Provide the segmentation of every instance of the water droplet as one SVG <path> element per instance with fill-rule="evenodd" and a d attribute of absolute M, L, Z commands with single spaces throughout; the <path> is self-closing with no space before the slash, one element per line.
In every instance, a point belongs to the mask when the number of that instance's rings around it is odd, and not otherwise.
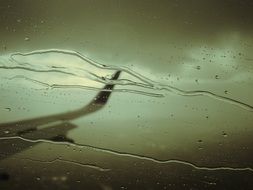
<path fill-rule="evenodd" d="M 4 45 L 2 46 L 3 50 L 6 50 L 8 48 L 6 47 L 8 46 Z"/>
<path fill-rule="evenodd" d="M 6 134 L 9 134 L 11 132 L 7 130 L 3 132 Z"/>
<path fill-rule="evenodd" d="M 4 109 L 7 109 L 5 110 L 11 111 L 11 108 L 8 107 Z"/>
<path fill-rule="evenodd" d="M 223 137 L 227 137 L 227 134 L 223 131 L 222 133 Z"/>
<path fill-rule="evenodd" d="M 62 176 L 59 178 L 63 181 L 66 181 L 67 179 L 67 177 L 66 176 Z"/>

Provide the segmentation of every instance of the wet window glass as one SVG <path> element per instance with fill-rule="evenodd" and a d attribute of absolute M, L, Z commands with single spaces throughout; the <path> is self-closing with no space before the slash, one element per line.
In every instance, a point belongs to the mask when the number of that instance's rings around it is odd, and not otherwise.
<path fill-rule="evenodd" d="M 253 190 L 253 185 L 253 62 L 253 1 L 249 0 L 75 0 L 0 0 L 0 189 L 79 189 L 102 190 L 134 189 L 139 190 L 175 190 L 234 189 Z"/>

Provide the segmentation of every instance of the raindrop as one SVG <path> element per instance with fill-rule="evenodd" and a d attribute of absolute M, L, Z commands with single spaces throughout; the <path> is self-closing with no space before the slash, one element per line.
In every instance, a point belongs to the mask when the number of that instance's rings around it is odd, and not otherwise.
<path fill-rule="evenodd" d="M 196 69 L 199 70 L 201 69 L 201 66 L 197 66 Z"/>
<path fill-rule="evenodd" d="M 6 52 L 7 47 L 8 46 L 4 45 L 2 46 L 3 50 L 5 50 Z"/>
<path fill-rule="evenodd" d="M 29 41 L 31 39 L 27 37 L 24 38 L 25 41 Z"/>
<path fill-rule="evenodd" d="M 7 109 L 5 110 L 11 111 L 11 108 L 8 107 L 4 109 Z"/>
<path fill-rule="evenodd" d="M 222 133 L 223 137 L 227 137 L 227 134 L 223 131 Z"/>
<path fill-rule="evenodd" d="M 65 176 L 63 176 L 59 178 L 63 181 L 66 181 L 67 179 L 67 177 Z"/>

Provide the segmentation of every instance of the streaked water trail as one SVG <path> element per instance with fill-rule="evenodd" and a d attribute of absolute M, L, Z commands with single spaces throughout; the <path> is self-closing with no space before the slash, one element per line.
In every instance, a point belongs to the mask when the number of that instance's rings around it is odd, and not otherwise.
<path fill-rule="evenodd" d="M 234 99 L 217 94 L 207 90 L 199 90 L 187 91 L 170 85 L 157 82 L 141 74 L 136 72 L 129 68 L 121 66 L 105 65 L 99 63 L 76 51 L 56 49 L 49 49 L 45 50 L 38 50 L 26 53 L 19 52 L 10 54 L 7 58 L 8 59 L 8 63 L 3 58 L 0 62 L 0 69 L 12 70 L 13 69 L 24 70 L 39 73 L 57 73 L 63 76 L 60 77 L 71 76 L 78 79 L 85 79 L 89 81 L 91 85 L 76 84 L 70 83 L 72 84 L 61 84 L 51 81 L 42 81 L 30 76 L 19 75 L 9 76 L 6 78 L 11 79 L 20 78 L 38 84 L 47 88 L 74 88 L 95 90 L 99 90 L 100 88 L 92 84 L 116 84 L 119 88 L 114 90 L 114 91 L 140 94 L 148 96 L 158 97 L 162 97 L 168 92 L 181 96 L 205 96 L 227 103 L 234 105 L 251 112 L 253 111 L 253 106 L 236 99 Z M 53 64 L 49 63 L 53 61 L 49 59 L 44 60 L 43 64 L 35 64 L 36 60 L 32 58 L 29 63 L 25 58 L 30 58 L 33 56 L 52 56 L 54 55 L 66 55 L 77 59 L 85 64 L 74 65 L 71 63 L 67 63 L 62 66 L 63 60 L 58 57 L 58 60 L 54 60 Z M 113 71 L 120 71 L 128 75 L 116 81 L 112 81 L 108 75 Z M 59 62 L 60 66 L 55 63 Z M 125 88 L 130 86 L 131 88 Z M 132 88 L 136 88 L 138 89 L 130 89 Z"/>
<path fill-rule="evenodd" d="M 233 171 L 246 171 L 253 172 L 253 168 L 249 167 L 238 167 L 238 168 L 226 166 L 209 167 L 203 166 L 197 166 L 196 164 L 189 162 L 181 160 L 171 159 L 166 160 L 162 160 L 155 158 L 143 155 L 141 155 L 130 153 L 118 151 L 104 148 L 97 147 L 92 145 L 74 143 L 64 142 L 57 142 L 49 140 L 41 139 L 33 140 L 25 138 L 18 136 L 13 136 L 11 137 L 0 137 L 0 140 L 5 140 L 18 139 L 22 140 L 26 142 L 35 143 L 47 143 L 51 144 L 68 145 L 80 148 L 85 148 L 90 149 L 96 151 L 102 152 L 115 155 L 116 156 L 133 158 L 141 160 L 148 161 L 158 164 L 168 164 L 173 163 L 180 164 L 191 167 L 198 170 L 215 171 L 220 171 L 224 170 Z"/>
<path fill-rule="evenodd" d="M 23 160 L 27 160 L 32 162 L 36 162 L 48 164 L 52 164 L 58 162 L 62 163 L 63 164 L 67 164 L 76 165 L 80 167 L 89 168 L 102 172 L 106 172 L 112 170 L 108 168 L 105 168 L 98 166 L 94 164 L 90 164 L 78 162 L 76 161 L 68 160 L 61 158 L 56 158 L 49 160 L 36 159 L 23 157 L 12 157 L 9 159 Z"/>

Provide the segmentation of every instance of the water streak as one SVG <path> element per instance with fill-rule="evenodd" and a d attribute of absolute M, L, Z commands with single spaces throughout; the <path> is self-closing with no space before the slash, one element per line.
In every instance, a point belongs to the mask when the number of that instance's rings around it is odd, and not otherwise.
<path fill-rule="evenodd" d="M 187 91 L 167 84 L 163 84 L 152 80 L 145 76 L 132 70 L 132 69 L 123 66 L 105 65 L 101 64 L 85 56 L 80 53 L 75 51 L 56 49 L 49 49 L 45 50 L 38 50 L 27 53 L 13 53 L 9 55 L 9 60 L 12 64 L 7 65 L 0 61 L 0 69 L 19 69 L 35 72 L 48 73 L 52 73 L 52 72 L 81 78 L 85 77 L 95 82 L 106 84 L 117 84 L 118 87 L 127 86 L 132 87 L 136 87 L 139 89 L 115 89 L 114 91 L 122 92 L 126 92 L 139 94 L 156 97 L 163 97 L 167 91 L 174 94 L 182 96 L 205 96 L 227 103 L 237 106 L 245 110 L 252 112 L 253 110 L 253 106 L 235 99 L 223 96 L 209 91 L 203 90 L 199 90 Z M 50 67 L 45 65 L 39 66 L 42 68 L 36 68 L 36 65 L 30 63 L 24 62 L 18 60 L 19 57 L 26 57 L 38 55 L 50 55 L 52 54 L 59 54 L 71 56 L 80 60 L 93 67 L 93 69 L 96 68 L 103 72 L 114 71 L 120 71 L 128 75 L 134 79 L 134 80 L 127 78 L 121 79 L 114 81 L 110 80 L 110 77 L 102 76 L 80 66 L 76 67 L 70 64 L 69 63 L 68 67 L 52 65 Z M 37 80 L 30 77 L 24 76 L 15 76 L 8 79 L 12 79 L 20 77 L 31 82 L 41 85 L 48 88 L 73 88 L 86 89 L 97 90 L 101 89 L 93 86 L 76 84 L 55 84 L 57 83 L 50 84 L 46 82 Z M 139 80 L 141 82 L 136 82 Z"/>
<path fill-rule="evenodd" d="M 18 139 L 22 140 L 26 142 L 35 143 L 46 143 L 60 145 L 66 145 L 73 146 L 79 148 L 85 148 L 114 155 L 115 156 L 133 158 L 146 161 L 152 162 L 158 164 L 168 164 L 173 163 L 180 164 L 191 167 L 197 170 L 214 171 L 221 171 L 225 170 L 232 171 L 248 171 L 253 172 L 253 168 L 249 167 L 237 167 L 221 166 L 215 167 L 197 166 L 196 164 L 189 162 L 181 160 L 172 159 L 166 160 L 162 160 L 155 158 L 147 156 L 136 154 L 128 153 L 109 149 L 97 147 L 95 146 L 82 144 L 65 142 L 57 142 L 49 140 L 41 139 L 32 140 L 18 136 L 13 136 L 11 137 L 0 137 L 0 140 L 5 140 Z"/>
<path fill-rule="evenodd" d="M 51 160 L 45 160 L 29 158 L 19 157 L 12 157 L 9 159 L 26 160 L 33 162 L 36 162 L 50 164 L 56 163 L 58 162 L 68 164 L 75 165 L 81 167 L 90 168 L 98 171 L 103 172 L 111 171 L 111 169 L 105 168 L 92 164 L 85 164 L 80 162 L 69 160 L 64 159 L 60 158 L 55 158 Z"/>

